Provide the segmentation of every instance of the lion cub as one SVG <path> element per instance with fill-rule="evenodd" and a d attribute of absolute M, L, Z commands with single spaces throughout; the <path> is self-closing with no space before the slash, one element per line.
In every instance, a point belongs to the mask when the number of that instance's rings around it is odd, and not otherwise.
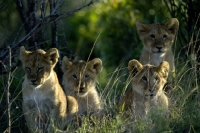
<path fill-rule="evenodd" d="M 68 116 L 75 114 L 78 110 L 78 105 L 76 100 L 72 97 L 68 97 L 67 98 L 58 81 L 57 76 L 53 69 L 58 61 L 59 54 L 57 48 L 52 48 L 46 52 L 40 49 L 32 52 L 25 50 L 24 45 L 20 49 L 20 59 L 22 63 L 25 74 L 24 80 L 22 86 L 22 90 L 23 100 L 22 104 L 23 106 L 23 110 L 27 124 L 27 125 L 31 132 L 38 132 L 44 130 L 52 131 L 51 124 L 50 126 L 49 121 L 56 120 L 55 124 L 59 123 L 61 126 L 68 119 L 67 115 Z"/>
<path fill-rule="evenodd" d="M 139 62 L 138 61 L 133 59 L 133 60 L 129 61 L 128 66 L 132 88 L 123 96 L 121 98 L 119 102 L 119 108 L 120 112 L 125 111 L 130 111 L 131 115 L 135 116 L 144 117 L 145 117 L 147 113 L 153 109 L 159 109 L 159 108 L 164 110 L 164 112 L 167 112 L 168 108 L 168 99 L 166 95 L 164 93 L 163 88 L 166 82 L 168 76 L 169 70 L 169 64 L 165 61 L 161 62 L 157 67 L 149 64 L 145 65 L 143 65 Z"/>
<path fill-rule="evenodd" d="M 164 24 L 157 23 L 149 24 L 144 24 L 140 22 L 137 21 L 136 24 L 137 31 L 141 40 L 142 40 L 143 44 L 143 48 L 142 53 L 139 60 L 143 65 L 146 64 L 150 63 L 151 64 L 157 66 L 163 61 L 167 61 L 169 63 L 171 72 L 175 72 L 174 61 L 174 56 L 171 48 L 174 41 L 174 39 L 179 27 L 179 21 L 175 18 L 173 18 L 169 20 Z M 168 79 L 168 83 L 172 83 L 172 73 L 170 73 Z"/>
<path fill-rule="evenodd" d="M 100 100 L 99 96 L 96 89 L 95 82 L 97 76 L 100 72 L 102 67 L 102 61 L 98 58 L 96 58 L 88 62 L 82 61 L 73 62 L 69 61 L 67 57 L 66 56 L 63 58 L 62 65 L 62 69 L 64 73 L 63 77 L 63 81 L 64 89 L 67 95 L 70 95 L 75 97 L 78 103 L 79 109 L 79 114 L 89 114 L 94 113 L 100 110 L 101 109 Z"/>

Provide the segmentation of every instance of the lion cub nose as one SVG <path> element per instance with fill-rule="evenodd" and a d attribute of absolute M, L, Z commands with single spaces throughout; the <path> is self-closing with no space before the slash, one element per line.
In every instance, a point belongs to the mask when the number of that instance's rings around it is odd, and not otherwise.
<path fill-rule="evenodd" d="M 36 79 L 35 79 L 30 81 L 33 83 L 37 81 Z"/>
<path fill-rule="evenodd" d="M 85 83 L 82 82 L 80 86 L 80 91 L 83 91 L 85 88 Z"/>
<path fill-rule="evenodd" d="M 161 51 L 162 47 L 155 47 L 160 51 Z"/>
<path fill-rule="evenodd" d="M 84 87 L 80 87 L 80 91 L 81 93 L 84 89 Z"/>

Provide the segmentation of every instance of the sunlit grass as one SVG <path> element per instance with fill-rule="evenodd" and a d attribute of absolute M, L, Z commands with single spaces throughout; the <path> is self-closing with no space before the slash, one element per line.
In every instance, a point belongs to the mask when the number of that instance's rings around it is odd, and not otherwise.
<path fill-rule="evenodd" d="M 129 83 L 126 79 L 128 78 L 128 72 L 125 64 L 122 64 L 110 73 L 104 73 L 103 70 L 101 75 L 98 78 L 97 88 L 100 95 L 103 107 L 104 108 L 101 117 L 87 116 L 82 116 L 82 126 L 74 127 L 75 122 L 70 123 L 66 130 L 72 132 L 78 132 L 82 133 L 91 132 L 135 132 L 139 133 L 152 132 L 198 132 L 200 128 L 199 122 L 200 120 L 200 96 L 197 76 L 197 72 L 198 73 L 194 67 L 191 68 L 184 65 L 180 71 L 177 70 L 176 75 L 174 90 L 168 95 L 170 103 L 169 108 L 169 117 L 159 117 L 155 115 L 150 115 L 147 120 L 135 120 L 131 117 L 127 118 L 123 118 L 122 115 L 118 111 L 118 104 L 119 98 L 124 91 L 129 87 Z M 17 110 L 13 108 L 17 105 L 13 105 L 11 112 L 12 114 L 12 118 L 17 121 L 13 121 L 13 129 L 17 129 L 23 131 L 22 125 L 25 125 L 25 121 L 23 119 L 23 114 L 21 109 Z M 21 83 L 21 82 L 18 78 L 19 83 L 13 81 L 13 87 L 15 83 L 18 89 Z M 5 112 L 1 117 L 1 121 L 5 119 Z M 20 101 L 21 97 L 17 97 L 16 101 Z M 16 126 L 19 121 L 22 122 L 18 127 Z M 1 125 L 1 127 L 5 128 L 5 125 Z M 13 73 L 17 75 L 19 72 Z M 17 91 L 12 91 L 15 93 Z M 1 94 L 1 99 L 3 97 Z M 103 82 L 100 81 L 103 80 Z"/>
<path fill-rule="evenodd" d="M 104 133 L 110 132 L 114 133 L 123 132 L 135 132 L 139 133 L 154 132 L 169 132 L 200 132 L 200 98 L 198 70 L 196 68 L 196 62 L 192 59 L 186 61 L 182 63 L 178 63 L 176 71 L 173 91 L 167 94 L 169 101 L 169 117 L 161 117 L 158 115 L 152 114 L 148 115 L 147 119 L 142 119 L 138 120 L 134 119 L 134 115 L 127 118 L 123 118 L 123 112 L 119 114 L 118 108 L 118 104 L 120 96 L 123 95 L 130 86 L 130 80 L 128 80 L 128 76 L 129 76 L 126 63 L 121 64 L 116 68 L 112 70 L 106 68 L 105 64 L 102 71 L 98 77 L 97 82 L 97 89 L 99 93 L 103 107 L 103 111 L 99 117 L 89 116 L 81 116 L 82 124 L 80 127 L 75 121 L 71 121 L 66 129 L 66 132 L 74 132 L 83 133 L 90 132 L 97 133 L 101 132 Z M 13 81 L 12 81 L 10 98 L 12 102 L 11 112 L 12 116 L 12 131 L 23 132 L 27 132 L 27 130 L 22 110 L 21 105 L 22 100 L 20 87 L 23 79 L 23 73 L 20 68 L 13 73 Z M 6 105 L 2 106 L 5 102 L 5 96 L 6 76 L 0 78 L 0 84 L 2 87 L 0 97 L 1 108 L 1 112 L 0 121 L 2 121 L 0 127 L 3 133 L 6 129 L 7 122 L 6 109 Z M 55 126 L 56 130 L 58 130 Z"/>
<path fill-rule="evenodd" d="M 184 66 L 180 72 L 177 71 L 174 88 L 173 92 L 167 94 L 169 98 L 170 103 L 169 108 L 169 117 L 161 117 L 154 114 L 148 116 L 148 119 L 134 120 L 133 117 L 125 118 L 118 112 L 118 104 L 119 98 L 123 91 L 126 90 L 129 84 L 126 80 L 128 76 L 128 72 L 124 64 L 118 67 L 111 73 L 105 75 L 101 75 L 98 80 L 104 79 L 103 80 L 107 79 L 107 84 L 102 85 L 100 80 L 98 83 L 98 89 L 101 95 L 102 102 L 104 106 L 104 112 L 103 116 L 99 119 L 99 118 L 88 117 L 84 117 L 83 121 L 83 125 L 76 130 L 78 132 L 138 132 L 136 133 L 156 132 L 160 133 L 161 132 L 198 132 L 200 128 L 198 121 L 200 121 L 200 96 L 198 83 L 197 78 L 197 71 L 195 71 L 195 68 L 189 68 L 188 66 Z"/>

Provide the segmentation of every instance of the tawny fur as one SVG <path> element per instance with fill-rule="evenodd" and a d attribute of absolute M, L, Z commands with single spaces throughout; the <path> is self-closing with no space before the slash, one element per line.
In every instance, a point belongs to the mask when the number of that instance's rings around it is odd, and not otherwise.
<path fill-rule="evenodd" d="M 166 82 L 167 76 L 168 78 L 169 68 L 169 64 L 165 61 L 161 62 L 159 66 L 154 66 L 149 64 L 145 65 L 143 65 L 139 62 L 136 60 L 131 60 L 130 62 L 129 60 L 128 68 L 130 73 L 130 77 L 132 88 L 125 93 L 125 95 L 120 98 L 119 105 L 119 110 L 120 112 L 125 111 L 129 112 L 128 114 L 133 116 L 140 117 L 145 117 L 151 110 L 158 109 L 162 109 L 164 114 L 167 112 L 168 108 L 168 99 L 166 95 L 164 93 L 163 88 Z"/>
<path fill-rule="evenodd" d="M 22 63 L 25 74 L 24 80 L 22 86 L 22 90 L 23 100 L 22 104 L 23 106 L 23 110 L 27 124 L 27 125 L 31 132 L 38 132 L 43 129 L 44 130 L 53 131 L 52 127 L 51 122 L 55 120 L 55 124 L 62 125 L 66 122 L 69 117 L 68 117 L 78 112 L 78 105 L 76 101 L 73 97 L 66 97 L 66 96 L 58 81 L 57 76 L 53 69 L 57 63 L 59 55 L 57 49 L 53 48 L 46 52 L 40 49 L 32 52 L 30 51 L 26 51 L 23 45 L 20 49 L 20 59 Z M 46 127 L 39 127 L 43 124 Z M 40 121 L 40 123 L 37 122 Z"/>
<path fill-rule="evenodd" d="M 137 33 L 138 31 L 139 36 L 143 43 L 143 49 L 139 60 L 143 65 L 147 64 L 151 64 L 157 66 L 163 61 L 167 61 L 169 63 L 170 67 L 170 71 L 171 73 L 169 74 L 168 81 L 169 84 L 172 83 L 172 73 L 175 72 L 174 61 L 174 56 L 172 52 L 172 48 L 171 48 L 173 44 L 175 36 L 178 30 L 179 26 L 179 22 L 176 18 L 172 18 L 165 23 L 163 24 L 158 23 L 148 24 L 144 24 L 138 21 L 136 23 Z"/>
<path fill-rule="evenodd" d="M 96 58 L 88 62 L 82 61 L 73 62 L 69 61 L 67 57 L 64 57 L 62 63 L 62 69 L 64 73 L 63 78 L 63 82 L 64 88 L 66 95 L 70 95 L 76 98 L 77 101 L 79 106 L 79 114 L 90 114 L 98 111 L 101 110 L 101 106 L 100 99 L 98 93 L 96 89 L 96 78 L 100 72 L 102 67 L 102 61 L 98 58 Z"/>

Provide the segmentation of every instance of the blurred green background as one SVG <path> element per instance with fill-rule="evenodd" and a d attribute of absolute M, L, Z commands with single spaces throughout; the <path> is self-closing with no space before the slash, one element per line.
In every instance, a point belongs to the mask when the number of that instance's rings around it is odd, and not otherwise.
<path fill-rule="evenodd" d="M 192 52 L 191 48 L 187 54 L 188 48 L 194 47 L 193 52 L 198 55 L 197 44 L 191 43 L 198 39 L 198 30 L 199 25 L 198 18 L 200 9 L 198 7 L 200 2 L 196 0 L 190 2 L 182 0 L 177 1 L 175 0 L 154 0 L 150 1 L 146 0 L 100 0 L 74 14 L 57 21 L 58 25 L 58 48 L 61 54 L 61 58 L 65 55 L 70 56 L 69 49 L 79 57 L 80 59 L 87 60 L 87 59 L 95 42 L 94 49 L 90 58 L 98 57 L 102 59 L 106 69 L 114 69 L 122 63 L 128 64 L 126 63 L 132 58 L 138 59 L 142 48 L 142 44 L 136 32 L 135 22 L 138 20 L 147 23 L 159 22 L 163 23 L 170 18 L 175 17 L 180 21 L 180 28 L 178 36 L 175 41 L 174 48 L 174 53 L 181 53 L 174 56 L 184 57 L 186 60 Z M 15 3 L 12 1 L 7 1 L 1 10 L 0 17 L 1 18 L 0 25 L 0 47 L 14 44 L 20 40 L 25 34 L 24 28 L 17 11 Z M 89 0 L 80 0 L 76 1 L 72 0 L 68 0 L 63 4 L 58 12 L 59 13 L 70 11 L 89 2 Z M 46 42 L 45 43 L 41 42 L 41 45 L 44 45 L 44 49 L 51 47 L 50 41 L 51 39 L 49 25 L 44 28 L 45 31 L 43 37 Z M 23 44 L 29 46 L 29 44 Z"/>

